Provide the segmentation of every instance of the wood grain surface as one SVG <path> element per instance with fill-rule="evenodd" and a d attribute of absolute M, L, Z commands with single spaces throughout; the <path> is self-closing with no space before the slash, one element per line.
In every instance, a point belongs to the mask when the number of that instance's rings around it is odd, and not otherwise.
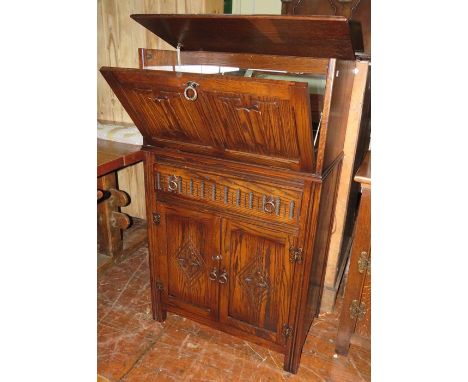
<path fill-rule="evenodd" d="M 365 183 L 360 183 L 362 188 L 362 192 L 356 224 L 355 228 L 355 232 L 349 264 L 349 273 L 343 303 L 343 307 L 340 317 L 340 321 L 336 344 L 336 350 L 338 354 L 347 354 L 351 342 L 370 346 L 371 324 L 371 223 L 371 196 L 370 173 L 370 154 L 361 166 L 359 172 L 368 175 L 363 179 Z M 351 315 L 350 310 L 353 304 L 358 304 L 363 309 L 361 316 Z M 367 260 L 367 264 L 363 263 L 363 259 Z M 356 176 L 355 180 L 360 182 Z"/>
<path fill-rule="evenodd" d="M 350 199 L 350 192 L 353 182 L 353 176 L 357 166 L 355 162 L 356 154 L 358 162 L 362 154 L 363 148 L 358 147 L 358 142 L 361 133 L 361 129 L 365 129 L 367 123 L 361 119 L 369 117 L 363 114 L 363 107 L 367 89 L 369 62 L 363 61 L 356 64 L 357 74 L 355 75 L 350 104 L 344 147 L 344 156 L 335 212 L 333 229 L 330 244 L 325 282 L 324 296 L 321 308 L 322 312 L 328 312 L 332 311 L 334 304 L 340 275 L 343 269 L 348 257 L 343 255 L 344 250 L 342 241 L 347 219 L 348 203 Z M 351 201 L 356 202 L 355 197 Z M 360 193 L 359 189 L 354 192 Z"/>
<path fill-rule="evenodd" d="M 309 95 L 306 83 L 250 78 L 206 75 L 103 67 L 101 72 L 129 113 L 142 134 L 147 144 L 209 154 L 221 157 L 301 170 L 310 170 L 313 164 L 312 133 L 312 126 Z M 187 100 L 184 93 L 190 81 L 197 83 L 198 96 L 194 101 Z"/>
<path fill-rule="evenodd" d="M 136 14 L 131 17 L 174 47 L 181 46 L 181 50 L 188 51 L 202 51 L 283 55 L 322 58 L 334 58 L 351 60 L 355 58 L 355 51 L 360 48 L 354 43 L 363 37 L 356 38 L 356 31 L 351 23 L 345 17 L 337 16 L 313 16 L 241 15 L 182 15 Z"/>

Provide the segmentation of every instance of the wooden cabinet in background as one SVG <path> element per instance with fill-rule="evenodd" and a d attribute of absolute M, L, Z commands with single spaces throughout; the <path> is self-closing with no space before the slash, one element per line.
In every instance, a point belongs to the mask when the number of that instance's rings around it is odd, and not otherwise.
<path fill-rule="evenodd" d="M 371 53 L 371 0 L 282 0 L 282 14 L 295 15 L 330 15 L 343 16 L 351 20 L 359 21 L 362 32 L 364 48 L 364 53 L 370 57 Z"/>
<path fill-rule="evenodd" d="M 371 152 L 369 151 L 359 169 L 355 179 L 361 186 L 361 197 L 355 229 L 349 266 L 349 272 L 341 314 L 336 344 L 336 350 L 338 354 L 347 354 L 350 343 L 352 343 L 370 348 L 371 332 Z"/>
<path fill-rule="evenodd" d="M 179 52 L 139 49 L 140 69 L 101 68 L 101 72 L 144 137 L 146 201 L 153 310 L 154 318 L 162 322 L 170 311 L 283 353 L 285 371 L 297 372 L 304 343 L 311 324 L 319 312 L 339 176 L 343 157 L 343 147 L 356 68 L 354 30 L 344 17 L 229 16 L 178 15 L 131 15 L 135 20 L 180 50 Z"/>

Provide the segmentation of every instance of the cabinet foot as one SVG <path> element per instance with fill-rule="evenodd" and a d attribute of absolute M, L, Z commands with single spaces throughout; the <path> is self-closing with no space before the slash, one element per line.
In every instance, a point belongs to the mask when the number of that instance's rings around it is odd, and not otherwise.
<path fill-rule="evenodd" d="M 348 355 L 349 347 L 349 341 L 346 345 L 346 342 L 345 344 L 337 343 L 335 350 L 337 354 L 342 356 L 346 356 Z"/>
<path fill-rule="evenodd" d="M 297 374 L 299 367 L 300 360 L 300 356 L 295 358 L 294 358 L 293 354 L 286 354 L 284 358 L 284 364 L 283 369 L 288 372 L 293 374 Z"/>
<path fill-rule="evenodd" d="M 167 318 L 167 311 L 160 308 L 161 307 L 155 306 L 154 305 L 153 314 L 153 319 L 159 322 L 164 322 Z"/>

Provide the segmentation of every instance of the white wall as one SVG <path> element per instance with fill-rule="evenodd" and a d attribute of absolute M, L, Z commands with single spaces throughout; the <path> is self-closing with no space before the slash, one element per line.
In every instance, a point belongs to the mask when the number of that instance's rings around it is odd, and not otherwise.
<path fill-rule="evenodd" d="M 233 14 L 281 14 L 281 0 L 233 0 L 232 11 Z"/>

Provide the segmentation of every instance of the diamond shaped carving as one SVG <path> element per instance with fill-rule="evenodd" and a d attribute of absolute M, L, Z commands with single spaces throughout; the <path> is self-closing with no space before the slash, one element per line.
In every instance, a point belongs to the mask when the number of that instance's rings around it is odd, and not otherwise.
<path fill-rule="evenodd" d="M 261 257 L 257 255 L 254 259 L 241 269 L 238 275 L 239 281 L 243 288 L 247 291 L 247 295 L 251 306 L 257 309 L 259 309 L 263 301 L 268 295 L 270 288 L 268 277 L 263 268 Z"/>
<path fill-rule="evenodd" d="M 179 267 L 183 272 L 186 277 L 188 284 L 190 285 L 197 280 L 199 276 L 203 273 L 204 267 L 204 262 L 202 257 L 200 253 L 193 243 L 191 239 L 187 238 L 176 253 L 175 258 L 177 263 Z"/>

